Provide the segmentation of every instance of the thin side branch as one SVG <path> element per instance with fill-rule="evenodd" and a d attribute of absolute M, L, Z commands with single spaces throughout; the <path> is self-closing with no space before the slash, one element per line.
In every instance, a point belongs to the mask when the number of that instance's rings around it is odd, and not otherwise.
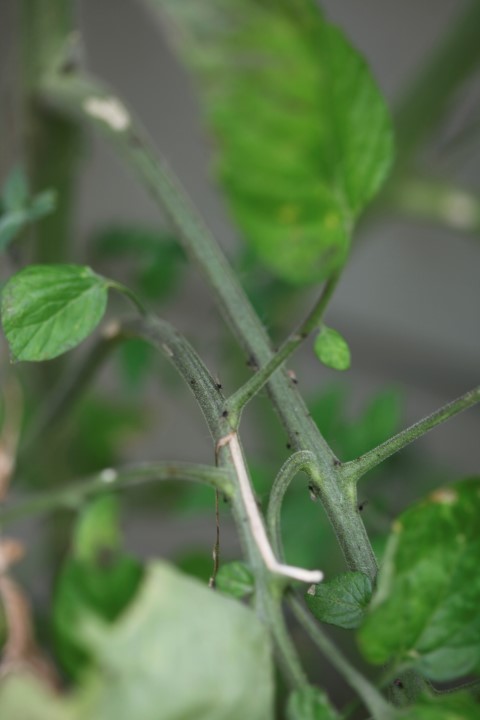
<path fill-rule="evenodd" d="M 438 425 L 452 417 L 480 402 L 480 385 L 447 404 L 435 412 L 406 429 L 360 457 L 341 466 L 341 472 L 346 481 L 356 483 L 362 476 L 392 455 L 398 452 L 415 440 L 421 437 Z"/>
<path fill-rule="evenodd" d="M 306 339 L 315 328 L 319 326 L 326 309 L 340 278 L 340 272 L 336 272 L 328 279 L 320 296 L 305 320 L 290 336 L 268 362 L 264 365 L 241 387 L 228 399 L 228 407 L 238 415 L 244 407 L 265 385 L 274 373 L 284 362 Z"/>
<path fill-rule="evenodd" d="M 267 511 L 267 527 L 273 547 L 278 558 L 283 559 L 283 551 L 281 537 L 281 512 L 284 496 L 291 482 L 298 472 L 314 467 L 315 457 L 310 451 L 299 451 L 290 456 L 285 462 L 281 468 L 272 486 L 270 494 L 269 503 Z"/>
<path fill-rule="evenodd" d="M 87 477 L 64 489 L 51 492 L 46 491 L 17 503 L 0 511 L 0 525 L 2 529 L 22 518 L 52 512 L 60 508 L 77 509 L 89 498 L 113 490 L 128 489 L 160 481 L 175 480 L 199 482 L 209 485 L 230 498 L 233 492 L 233 484 L 230 474 L 227 470 L 199 464 L 159 462 L 150 464 L 146 463 L 118 469 L 108 468 L 99 473 Z"/>

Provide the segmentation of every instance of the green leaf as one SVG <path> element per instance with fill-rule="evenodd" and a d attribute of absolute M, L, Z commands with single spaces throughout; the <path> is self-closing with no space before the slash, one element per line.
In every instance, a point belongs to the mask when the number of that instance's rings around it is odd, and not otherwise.
<path fill-rule="evenodd" d="M 73 553 L 79 559 L 88 562 L 95 562 L 99 551 L 103 552 L 108 551 L 112 553 L 120 549 L 122 541 L 119 523 L 120 508 L 118 497 L 111 495 L 106 495 L 91 502 L 80 515 L 76 525 L 73 543 Z"/>
<path fill-rule="evenodd" d="M 326 366 L 333 369 L 341 371 L 346 370 L 350 367 L 351 361 L 351 356 L 349 346 L 343 337 L 335 330 L 324 325 L 315 339 L 314 348 L 315 353 L 320 361 Z"/>
<path fill-rule="evenodd" d="M 153 365 L 154 357 L 154 350 L 151 345 L 140 339 L 135 338 L 126 341 L 121 344 L 118 351 L 120 363 L 120 368 L 125 385 L 128 389 L 138 391 L 147 377 Z"/>
<path fill-rule="evenodd" d="M 314 0 L 276 0 L 150 0 L 152 5 L 167 13 L 178 27 L 176 35 L 182 54 L 199 79 L 205 115 L 217 139 L 217 170 L 228 197 L 234 219 L 263 262 L 284 280 L 301 284 L 322 281 L 345 262 L 355 219 L 380 187 L 389 170 L 393 154 L 392 129 L 386 106 L 363 58 L 353 49 L 340 30 L 325 20 Z"/>
<path fill-rule="evenodd" d="M 337 713 L 330 703 L 327 696 L 324 692 L 312 687 L 306 687 L 292 693 L 289 698 L 287 708 L 287 720 L 335 720 L 339 717 Z"/>
<path fill-rule="evenodd" d="M 430 679 L 438 681 L 455 679 L 480 669 L 480 577 L 478 571 L 478 559 L 480 555 L 480 479 L 473 478 L 436 491 L 421 503 L 407 510 L 394 524 L 380 572 L 377 589 L 373 597 L 364 624 L 359 632 L 359 644 L 366 658 L 374 664 L 383 664 L 389 661 L 415 668 Z"/>
<path fill-rule="evenodd" d="M 164 563 L 156 563 L 150 567 L 145 583 L 131 605 L 113 626 L 90 622 L 83 627 L 90 649 L 96 656 L 102 684 L 87 716 L 107 720 L 175 720 L 179 718 L 193 720 L 273 720 L 273 674 L 270 641 L 266 629 L 251 610 L 234 600 L 214 592 L 196 580 L 186 576 Z"/>
<path fill-rule="evenodd" d="M 244 562 L 232 562 L 221 565 L 216 580 L 216 585 L 219 590 L 226 594 L 238 599 L 248 596 L 254 592 L 254 577 L 249 567 Z"/>
<path fill-rule="evenodd" d="M 372 587 L 370 579 L 364 574 L 360 572 L 347 572 L 336 577 L 329 581 L 315 585 L 305 595 L 306 602 L 313 615 L 323 622 L 348 629 L 357 628 L 361 623 L 372 594 Z"/>
<path fill-rule="evenodd" d="M 56 654 L 64 669 L 73 677 L 78 677 L 93 662 L 81 630 L 84 618 L 96 617 L 112 623 L 134 598 L 143 577 L 143 568 L 136 559 L 122 552 L 122 542 L 119 524 L 119 504 L 115 496 L 104 496 L 90 503 L 82 513 L 77 523 L 74 536 L 73 555 L 66 560 L 56 584 L 53 611 L 53 626 Z"/>
<path fill-rule="evenodd" d="M 173 294 L 178 285 L 179 274 L 184 257 L 183 252 L 177 240 L 169 234 L 153 231 L 140 227 L 112 227 L 96 235 L 93 240 L 94 249 L 98 257 L 112 258 L 128 257 L 133 259 L 135 269 L 134 280 L 137 286 L 144 296 L 151 300 L 162 300 Z"/>
<path fill-rule="evenodd" d="M 92 332 L 101 320 L 106 310 L 108 281 L 96 274 L 88 267 L 73 265 L 33 265 L 27 267 L 12 277 L 3 289 L 1 311 L 3 325 L 13 358 L 19 360 L 39 361 L 53 358 L 76 346 Z"/>
<path fill-rule="evenodd" d="M 480 715 L 480 706 L 477 700 L 466 692 L 449 692 L 444 695 L 439 697 L 426 697 L 421 699 L 418 703 L 400 712 L 398 716 L 400 720 L 477 720 Z"/>

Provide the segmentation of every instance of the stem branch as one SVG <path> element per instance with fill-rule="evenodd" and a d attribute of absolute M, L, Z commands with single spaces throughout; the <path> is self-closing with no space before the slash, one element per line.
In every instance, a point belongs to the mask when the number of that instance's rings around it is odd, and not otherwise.
<path fill-rule="evenodd" d="M 480 401 L 480 386 L 477 386 L 433 413 L 409 427 L 370 451 L 356 459 L 342 465 L 341 472 L 345 480 L 350 483 L 355 483 L 367 472 L 415 440 L 421 437 L 438 425 L 462 411 L 471 407 Z"/>

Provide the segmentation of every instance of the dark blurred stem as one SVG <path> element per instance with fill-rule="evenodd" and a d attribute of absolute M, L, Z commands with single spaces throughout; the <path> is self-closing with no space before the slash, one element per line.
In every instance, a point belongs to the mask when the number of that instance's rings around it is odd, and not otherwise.
<path fill-rule="evenodd" d="M 46 433 L 56 429 L 60 423 L 71 410 L 102 366 L 124 337 L 119 323 L 112 322 L 105 326 L 100 335 L 87 353 L 76 366 L 70 367 L 64 373 L 52 392 L 46 396 L 39 413 L 33 420 L 21 448 L 21 459 L 28 456 L 39 441 L 43 441 Z"/>
<path fill-rule="evenodd" d="M 423 71 L 416 74 L 415 79 L 401 101 L 395 115 L 396 119 L 399 162 L 399 169 L 410 162 L 418 147 L 422 145 L 432 131 L 443 119 L 453 92 L 458 88 L 461 83 L 480 63 L 480 3 L 476 0 L 471 0 L 460 17 L 453 25 L 450 31 L 433 53 L 425 65 Z"/>
<path fill-rule="evenodd" d="M 37 263 L 63 262 L 70 256 L 72 220 L 72 197 L 80 137 L 79 125 L 63 114 L 39 101 L 39 86 L 44 75 L 54 66 L 68 35 L 73 29 L 73 0 L 21 0 L 21 51 L 23 71 L 24 106 L 24 123 L 26 162 L 33 193 L 47 189 L 55 189 L 57 197 L 57 210 L 36 224 L 33 257 Z"/>

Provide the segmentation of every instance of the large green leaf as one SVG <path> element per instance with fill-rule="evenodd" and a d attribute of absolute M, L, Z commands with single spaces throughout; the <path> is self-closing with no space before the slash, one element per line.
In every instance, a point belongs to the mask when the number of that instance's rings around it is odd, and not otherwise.
<path fill-rule="evenodd" d="M 372 589 L 370 578 L 361 572 L 349 572 L 341 574 L 329 581 L 313 586 L 305 595 L 306 602 L 313 615 L 323 622 L 331 624 L 348 629 L 356 628 L 360 625 L 371 597 Z"/>
<path fill-rule="evenodd" d="M 74 347 L 90 334 L 103 317 L 107 302 L 108 281 L 95 273 L 88 267 L 73 265 L 30 265 L 12 277 L 3 289 L 1 311 L 3 326 L 14 360 L 40 361 L 53 358 Z"/>
<path fill-rule="evenodd" d="M 473 478 L 434 492 L 425 501 L 409 509 L 395 522 L 380 572 L 377 590 L 373 597 L 365 622 L 359 632 L 360 646 L 367 659 L 376 664 L 383 664 L 390 660 L 398 664 L 414 667 L 432 680 L 445 680 L 457 678 L 480 668 L 480 575 L 477 570 L 480 550 L 480 479 Z"/>
<path fill-rule="evenodd" d="M 269 268 L 288 281 L 304 283 L 319 282 L 346 261 L 352 228 L 358 215 L 382 184 L 392 160 L 392 131 L 387 109 L 363 58 L 353 49 L 340 30 L 325 20 L 313 0 L 197 0 L 150 0 L 152 5 L 166 12 L 178 29 L 178 39 L 182 53 L 199 78 L 205 113 L 217 139 L 217 168 L 234 216 L 245 236 Z"/>
<path fill-rule="evenodd" d="M 145 583 L 129 609 L 114 626 L 95 624 L 86 625 L 85 631 L 91 651 L 95 654 L 102 681 L 91 717 L 113 720 L 224 720 L 271 720 L 273 696 L 271 649 L 266 630 L 251 610 L 238 602 L 213 591 L 196 580 L 185 576 L 166 564 L 156 563 L 150 569 Z"/>

